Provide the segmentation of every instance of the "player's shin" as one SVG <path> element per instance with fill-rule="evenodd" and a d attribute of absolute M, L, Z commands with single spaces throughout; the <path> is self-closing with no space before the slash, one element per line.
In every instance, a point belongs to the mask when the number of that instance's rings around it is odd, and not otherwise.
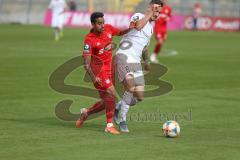
<path fill-rule="evenodd" d="M 103 99 L 104 105 L 106 109 L 106 113 L 107 125 L 105 129 L 105 132 L 110 133 L 115 135 L 116 134 L 120 134 L 120 132 L 114 127 L 113 122 L 112 124 L 115 108 L 115 97 L 113 96 L 106 95 L 108 96 L 104 96 Z"/>
<path fill-rule="evenodd" d="M 154 52 L 157 56 L 160 52 L 162 47 L 162 44 L 161 43 L 157 43 L 154 50 Z"/>
<path fill-rule="evenodd" d="M 103 98 L 103 102 L 106 109 L 106 119 L 107 123 L 112 123 L 115 110 L 115 101 L 114 97 L 111 96 L 107 96 Z"/>
<path fill-rule="evenodd" d="M 90 115 L 103 111 L 105 108 L 105 106 L 104 106 L 102 101 L 100 101 L 98 102 L 92 106 L 92 107 L 87 110 L 87 114 Z"/>
<path fill-rule="evenodd" d="M 125 91 L 123 95 L 123 98 L 121 102 L 121 106 L 120 113 L 119 118 L 120 116 L 120 122 L 126 121 L 127 117 L 127 112 L 128 114 L 129 108 L 130 106 L 134 106 L 138 101 L 137 100 L 133 95 L 133 93 Z"/>

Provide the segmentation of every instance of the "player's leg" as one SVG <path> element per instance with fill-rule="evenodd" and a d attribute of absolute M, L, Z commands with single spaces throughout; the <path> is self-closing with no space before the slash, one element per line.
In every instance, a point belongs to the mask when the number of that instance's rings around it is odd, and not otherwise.
<path fill-rule="evenodd" d="M 60 40 L 60 29 L 58 27 L 54 27 L 54 30 L 55 40 L 58 41 Z"/>
<path fill-rule="evenodd" d="M 137 70 L 138 71 L 134 72 L 134 79 L 135 85 L 134 96 L 138 102 L 141 101 L 143 101 L 144 97 L 144 93 L 145 83 L 144 76 L 141 66 L 141 64 L 139 64 L 137 68 Z"/>
<path fill-rule="evenodd" d="M 115 110 L 115 108 L 116 100 L 115 102 L 116 96 L 116 91 L 113 85 L 111 86 L 105 91 L 100 92 L 101 98 L 103 102 L 103 104 L 106 110 L 106 119 L 107 125 L 105 129 L 105 132 L 108 132 L 112 134 L 118 134 L 120 133 L 115 127 L 113 124 L 113 118 Z"/>
<path fill-rule="evenodd" d="M 103 101 L 99 101 L 96 103 L 91 107 L 87 109 L 86 108 L 82 108 L 81 111 L 80 117 L 76 122 L 76 126 L 77 128 L 81 128 L 83 124 L 87 119 L 90 115 L 98 113 L 105 109 L 105 106 L 103 105 Z"/>
<path fill-rule="evenodd" d="M 103 83 L 101 84 L 103 85 L 97 84 L 99 83 L 94 83 L 95 88 L 98 90 L 101 101 L 98 102 L 91 107 L 87 109 L 84 109 L 86 108 L 81 109 L 81 113 L 80 117 L 77 121 L 76 124 L 77 128 L 80 128 L 84 122 L 86 119 L 87 121 L 87 117 L 93 114 L 98 113 L 102 111 L 106 108 L 106 103 L 112 103 L 111 102 L 111 98 L 107 98 L 112 96 L 113 97 L 115 96 L 115 92 L 114 87 L 112 90 L 112 84 L 109 78 L 104 73 L 103 75 L 99 75 L 99 77 Z M 105 80 L 106 80 L 109 79 L 107 84 L 106 82 L 105 84 Z M 114 105 L 113 109 L 115 107 Z M 111 104 L 107 104 L 109 105 Z"/>
<path fill-rule="evenodd" d="M 130 69 L 134 70 L 136 71 L 132 73 L 134 74 L 128 74 L 124 80 L 123 82 L 125 89 L 125 91 L 122 97 L 120 115 L 119 113 L 120 125 L 120 130 L 124 132 L 129 132 L 128 128 L 127 127 L 126 120 L 127 114 L 129 110 L 130 106 L 133 106 L 137 104 L 138 102 L 143 100 L 144 98 L 144 84 L 145 86 L 144 75 L 142 69 L 142 67 L 140 63 L 136 64 L 133 64 L 133 68 Z"/>
<path fill-rule="evenodd" d="M 60 34 L 59 36 L 60 31 L 59 26 L 59 21 L 58 14 L 54 13 L 52 16 L 52 21 L 51 25 L 53 29 L 55 39 L 57 42 L 60 38 Z"/>
<path fill-rule="evenodd" d="M 114 117 L 115 123 L 119 125 L 120 124 L 120 130 L 123 132 L 129 132 L 129 131 L 125 124 L 125 126 L 121 127 L 121 123 L 122 124 L 126 123 L 126 116 L 128 112 L 130 106 L 135 104 L 135 98 L 133 95 L 135 88 L 134 78 L 133 71 L 133 66 L 132 68 L 131 64 L 127 63 L 127 59 L 126 55 L 119 53 L 116 56 L 115 61 L 116 59 L 116 67 L 118 75 L 119 82 L 123 85 L 125 90 L 121 100 L 120 100 L 116 106 L 116 112 Z"/>
<path fill-rule="evenodd" d="M 64 31 L 63 33 L 64 23 L 64 18 L 62 14 L 60 15 L 59 15 L 58 19 L 59 17 L 59 22 L 58 26 L 59 30 L 59 35 L 62 39 L 64 36 Z"/>
<path fill-rule="evenodd" d="M 134 96 L 135 86 L 134 80 L 134 76 L 132 74 L 128 74 L 124 80 L 123 83 L 125 90 L 124 94 L 123 94 L 122 98 L 119 102 L 120 107 L 119 112 L 115 120 L 118 125 L 119 123 L 120 129 L 120 131 L 123 132 L 128 133 L 129 131 L 128 127 L 127 126 L 127 116 L 130 106 L 134 106 L 137 102 L 137 100 Z"/>
<path fill-rule="evenodd" d="M 154 52 L 150 57 L 151 62 L 156 63 L 158 63 L 158 56 L 161 51 L 164 40 L 164 34 L 160 33 L 156 33 L 156 38 L 155 36 L 156 40 L 156 44 L 154 50 Z"/>

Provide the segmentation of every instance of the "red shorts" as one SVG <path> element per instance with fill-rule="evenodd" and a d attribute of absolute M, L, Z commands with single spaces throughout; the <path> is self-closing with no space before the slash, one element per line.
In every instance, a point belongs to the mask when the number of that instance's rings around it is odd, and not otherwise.
<path fill-rule="evenodd" d="M 98 83 L 94 83 L 95 88 L 99 91 L 104 91 L 106 90 L 113 85 L 112 78 L 111 79 L 111 74 L 104 73 L 100 73 L 97 77 L 100 79 L 101 83 L 101 85 Z"/>
<path fill-rule="evenodd" d="M 164 42 L 167 38 L 167 32 L 156 32 L 155 35 L 156 40 L 158 40 L 162 39 Z"/>

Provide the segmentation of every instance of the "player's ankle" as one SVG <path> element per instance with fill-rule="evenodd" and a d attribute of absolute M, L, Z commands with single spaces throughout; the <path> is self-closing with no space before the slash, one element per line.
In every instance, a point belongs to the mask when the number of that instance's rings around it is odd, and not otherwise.
<path fill-rule="evenodd" d="M 109 128 L 114 126 L 112 122 L 111 123 L 107 123 L 107 127 Z"/>

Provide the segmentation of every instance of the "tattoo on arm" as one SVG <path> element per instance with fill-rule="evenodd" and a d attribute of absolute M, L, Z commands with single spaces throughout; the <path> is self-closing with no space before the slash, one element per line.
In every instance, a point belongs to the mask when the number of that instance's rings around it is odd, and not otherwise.
<path fill-rule="evenodd" d="M 142 57 L 145 63 L 149 63 L 150 61 L 148 51 L 147 46 L 145 46 L 142 52 Z"/>

